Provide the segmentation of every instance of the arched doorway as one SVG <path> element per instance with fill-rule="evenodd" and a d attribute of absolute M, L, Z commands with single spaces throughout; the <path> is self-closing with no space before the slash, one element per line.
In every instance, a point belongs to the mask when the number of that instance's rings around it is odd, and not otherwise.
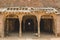
<path fill-rule="evenodd" d="M 42 17 L 41 15 L 40 26 L 40 32 L 43 34 L 54 34 L 53 30 L 54 26 L 54 20 L 53 16 L 47 15 L 43 15 Z"/>
<path fill-rule="evenodd" d="M 30 18 L 29 18 L 25 20 L 25 28 L 26 26 L 25 31 L 28 32 L 34 32 L 34 20 Z"/>
<path fill-rule="evenodd" d="M 27 15 L 23 17 L 22 26 L 22 32 L 24 37 L 24 35 L 29 36 L 27 35 L 33 36 L 33 34 L 38 32 L 37 20 L 36 16 L 31 15 Z"/>
<path fill-rule="evenodd" d="M 18 16 L 14 15 L 12 17 L 12 13 L 11 15 L 6 16 L 5 23 L 5 36 L 13 36 L 17 35 L 18 37 L 19 31 L 19 26 L 20 28 L 19 20 Z"/>

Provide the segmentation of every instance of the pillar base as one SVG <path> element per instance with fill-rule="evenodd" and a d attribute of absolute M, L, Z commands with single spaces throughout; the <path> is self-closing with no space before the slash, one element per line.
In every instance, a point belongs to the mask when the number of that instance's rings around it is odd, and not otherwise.
<path fill-rule="evenodd" d="M 19 37 L 22 37 L 22 34 L 20 32 Z"/>
<path fill-rule="evenodd" d="M 38 34 L 38 37 L 40 37 L 40 34 Z"/>

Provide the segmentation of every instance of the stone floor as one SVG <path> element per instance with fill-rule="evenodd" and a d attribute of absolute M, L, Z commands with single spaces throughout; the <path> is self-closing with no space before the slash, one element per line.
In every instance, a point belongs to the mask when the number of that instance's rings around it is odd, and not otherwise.
<path fill-rule="evenodd" d="M 51 34 L 47 34 L 41 33 L 41 37 L 40 38 L 35 35 L 31 33 L 25 33 L 23 34 L 24 36 L 23 35 L 20 39 L 16 33 L 16 35 L 14 34 L 12 35 L 11 33 L 11 36 L 3 37 L 5 38 L 0 38 L 0 40 L 60 40 L 60 37 L 55 37 L 55 36 Z M 14 36 L 13 37 L 13 35 L 14 35 Z"/>
<path fill-rule="evenodd" d="M 0 40 L 60 40 L 60 37 L 52 38 L 24 38 L 14 37 L 11 37 L 7 38 L 0 38 Z"/>

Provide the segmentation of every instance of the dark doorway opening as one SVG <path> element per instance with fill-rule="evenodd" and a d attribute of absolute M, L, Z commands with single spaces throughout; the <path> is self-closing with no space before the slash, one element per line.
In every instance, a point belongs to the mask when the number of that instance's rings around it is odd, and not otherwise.
<path fill-rule="evenodd" d="M 29 18 L 25 20 L 25 23 L 24 21 L 22 26 L 24 26 L 22 28 L 23 32 L 36 32 L 37 30 L 36 22 L 35 24 L 34 21 L 36 21 L 36 20 Z"/>
<path fill-rule="evenodd" d="M 22 29 L 23 37 L 28 37 L 29 34 L 29 37 L 33 37 L 34 34 L 38 32 L 37 21 L 38 20 L 34 17 L 28 17 L 27 19 L 27 17 L 23 19 L 22 24 Z"/>
<path fill-rule="evenodd" d="M 27 19 L 25 22 L 25 32 L 34 32 L 34 20 L 32 19 Z"/>
<path fill-rule="evenodd" d="M 45 19 L 42 19 L 41 17 L 40 25 L 40 29 L 41 33 L 46 33 L 53 34 L 53 27 L 54 23 L 53 25 L 53 19 L 47 19 L 49 18 Z"/>
<path fill-rule="evenodd" d="M 17 18 L 6 18 L 5 23 L 5 34 L 9 36 L 12 35 L 13 36 L 17 34 L 18 36 L 19 32 L 19 28 L 20 24 L 19 23 L 19 19 Z"/>

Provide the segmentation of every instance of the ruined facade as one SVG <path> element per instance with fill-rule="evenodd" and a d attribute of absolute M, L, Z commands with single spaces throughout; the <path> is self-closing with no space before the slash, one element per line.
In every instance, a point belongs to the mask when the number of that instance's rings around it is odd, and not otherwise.
<path fill-rule="evenodd" d="M 59 22 L 59 15 L 57 14 L 59 14 L 56 9 L 52 8 L 41 8 L 27 7 L 10 7 L 8 8 L 0 8 L 0 36 L 3 37 L 10 35 L 8 34 L 11 33 L 9 34 L 14 33 L 18 33 L 18 36 L 21 37 L 22 37 L 23 33 L 29 33 L 27 32 L 35 33 L 35 36 L 36 34 L 39 38 L 41 34 L 39 33 L 43 32 L 52 33 L 56 36 L 59 35 L 60 31 L 59 32 L 60 28 L 59 30 L 59 24 L 58 26 Z"/>

